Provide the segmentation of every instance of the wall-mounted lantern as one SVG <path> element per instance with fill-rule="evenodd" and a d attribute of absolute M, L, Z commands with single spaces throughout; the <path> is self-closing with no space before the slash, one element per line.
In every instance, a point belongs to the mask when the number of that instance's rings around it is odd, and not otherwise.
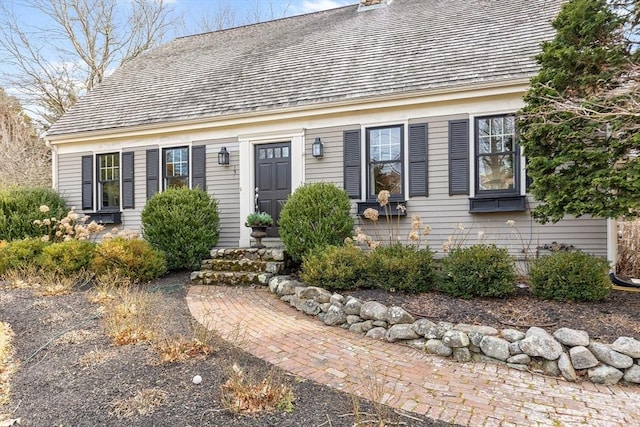
<path fill-rule="evenodd" d="M 219 152 L 218 155 L 218 164 L 221 165 L 229 165 L 230 161 L 230 155 L 226 148 L 227 147 L 222 147 Z"/>
<path fill-rule="evenodd" d="M 312 154 L 314 158 L 322 158 L 324 153 L 324 145 L 319 137 L 316 137 L 314 142 L 312 145 Z"/>

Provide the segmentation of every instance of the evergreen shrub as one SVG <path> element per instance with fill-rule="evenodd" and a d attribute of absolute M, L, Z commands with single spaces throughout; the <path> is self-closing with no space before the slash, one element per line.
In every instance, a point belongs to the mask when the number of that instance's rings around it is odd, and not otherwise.
<path fill-rule="evenodd" d="M 116 238 L 106 239 L 96 247 L 96 253 L 91 265 L 91 269 L 96 276 L 108 274 L 116 274 L 122 277 L 126 277 L 135 282 L 146 282 L 159 277 L 166 272 L 167 268 L 166 260 L 163 253 L 150 245 L 147 241 L 136 238 L 128 239 L 117 237 Z"/>
<path fill-rule="evenodd" d="M 302 266 L 301 277 L 304 282 L 310 286 L 316 286 L 331 290 L 350 290 L 365 287 L 367 284 L 368 256 L 360 249 L 352 244 L 348 244 L 344 246 L 328 246 L 318 250 L 312 251 L 309 255 L 305 256 Z"/>
<path fill-rule="evenodd" d="M 9 241 L 23 239 L 27 237 L 42 237 L 42 229 L 33 223 L 37 220 L 42 220 L 53 217 L 60 218 L 66 214 L 67 208 L 65 201 L 53 189 L 41 188 L 13 188 L 0 191 L 0 239 Z"/>

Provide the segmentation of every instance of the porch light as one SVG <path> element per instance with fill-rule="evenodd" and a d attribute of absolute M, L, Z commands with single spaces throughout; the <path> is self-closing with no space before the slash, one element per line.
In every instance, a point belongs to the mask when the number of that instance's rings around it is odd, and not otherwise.
<path fill-rule="evenodd" d="M 229 165 L 230 159 L 230 155 L 226 148 L 227 147 L 222 147 L 219 152 L 218 155 L 218 164 L 221 165 Z"/>
<path fill-rule="evenodd" d="M 321 158 L 323 157 L 324 145 L 319 137 L 316 137 L 314 142 L 312 145 L 312 154 L 314 158 Z"/>

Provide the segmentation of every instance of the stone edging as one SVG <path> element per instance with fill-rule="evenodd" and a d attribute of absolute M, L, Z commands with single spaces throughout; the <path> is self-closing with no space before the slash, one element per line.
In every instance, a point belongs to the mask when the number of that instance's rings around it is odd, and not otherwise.
<path fill-rule="evenodd" d="M 268 283 L 270 291 L 300 311 L 313 316 L 327 325 L 340 327 L 371 338 L 401 343 L 422 351 L 444 357 L 451 357 L 460 362 L 476 361 L 481 362 L 506 363 L 509 367 L 563 377 L 570 382 L 583 377 L 594 383 L 611 385 L 623 380 L 629 383 L 640 384 L 640 341 L 629 337 L 620 337 L 611 345 L 590 340 L 587 331 L 561 328 L 550 334 L 540 327 L 531 327 L 525 332 L 513 329 L 498 330 L 492 327 L 444 322 L 435 323 L 425 318 L 416 319 L 401 307 L 395 306 L 388 307 L 376 301 L 363 302 L 352 296 L 345 297 L 318 287 L 309 287 L 287 276 L 274 276 Z"/>

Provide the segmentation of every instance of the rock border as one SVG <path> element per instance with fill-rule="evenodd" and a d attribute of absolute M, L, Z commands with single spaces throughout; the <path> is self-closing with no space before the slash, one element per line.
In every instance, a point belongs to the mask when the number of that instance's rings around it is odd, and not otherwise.
<path fill-rule="evenodd" d="M 492 327 L 444 322 L 435 323 L 425 318 L 416 319 L 401 307 L 395 306 L 388 307 L 379 302 L 371 301 L 364 302 L 352 296 L 345 297 L 319 287 L 308 286 L 287 276 L 275 276 L 268 281 L 269 290 L 298 310 L 315 317 L 328 326 L 337 326 L 370 338 L 405 344 L 418 350 L 463 362 L 503 363 L 514 369 L 529 370 L 575 382 L 582 378 L 598 384 L 613 385 L 623 380 L 629 383 L 640 384 L 640 341 L 630 337 L 619 337 L 611 345 L 591 340 L 587 331 L 565 328 L 558 329 L 551 334 L 539 327 L 531 327 L 525 332 L 514 329 L 496 329 Z"/>

